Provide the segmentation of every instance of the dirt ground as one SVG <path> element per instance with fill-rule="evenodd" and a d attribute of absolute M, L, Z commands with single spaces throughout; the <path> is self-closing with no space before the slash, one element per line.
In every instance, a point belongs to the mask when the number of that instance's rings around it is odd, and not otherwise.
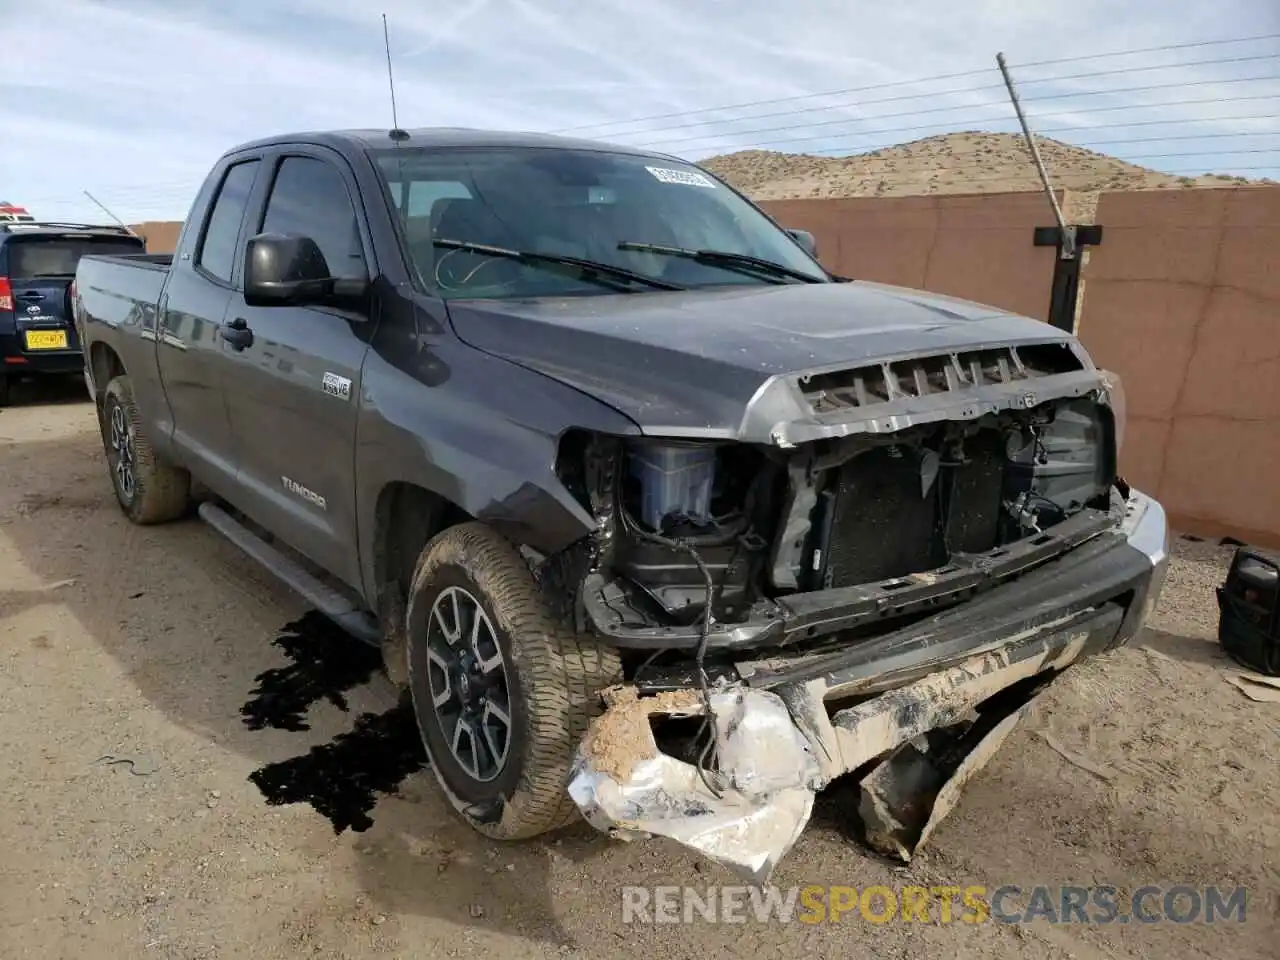
<path fill-rule="evenodd" d="M 579 826 L 552 840 L 497 848 L 461 826 L 438 796 L 408 719 L 366 651 L 336 636 L 291 595 L 196 520 L 145 530 L 127 524 L 111 497 L 91 408 L 74 382 L 65 389 L 20 390 L 0 416 L 0 721 L 0 958 L 553 957 L 841 957 L 1155 957 L 1274 958 L 1280 922 L 1280 706 L 1252 703 L 1222 679 L 1229 666 L 1212 640 L 1217 616 L 1211 588 L 1221 580 L 1229 548 L 1182 541 L 1154 627 L 1125 650 L 1075 668 L 1049 691 L 933 837 L 926 856 L 904 869 L 870 857 L 848 839 L 845 798 L 824 795 L 810 827 L 774 878 L 777 884 L 903 885 L 1110 884 L 1128 891 L 1147 884 L 1244 885 L 1250 892 L 1246 923 L 1122 925 L 870 924 L 850 914 L 837 924 L 623 924 L 620 888 L 625 884 L 694 886 L 734 883 L 727 873 L 659 842 L 622 844 Z"/>

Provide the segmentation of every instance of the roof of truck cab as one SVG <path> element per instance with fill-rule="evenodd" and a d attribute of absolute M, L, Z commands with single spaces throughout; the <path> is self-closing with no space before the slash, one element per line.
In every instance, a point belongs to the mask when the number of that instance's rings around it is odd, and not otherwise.
<path fill-rule="evenodd" d="M 230 150 L 227 154 L 279 145 L 305 143 L 329 146 L 343 152 L 350 150 L 389 149 L 399 144 L 406 147 L 458 148 L 463 147 L 536 147 L 601 151 L 641 156 L 664 157 L 662 153 L 626 145 L 533 132 L 498 131 L 467 128 L 430 127 L 405 130 L 409 137 L 398 141 L 391 138 L 391 129 L 362 129 L 310 132 L 277 135 L 242 144 Z"/>

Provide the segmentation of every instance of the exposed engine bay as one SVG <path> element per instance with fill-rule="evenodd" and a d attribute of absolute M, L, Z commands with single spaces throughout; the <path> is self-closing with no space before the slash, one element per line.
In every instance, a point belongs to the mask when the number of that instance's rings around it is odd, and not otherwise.
<path fill-rule="evenodd" d="M 602 523 L 597 569 L 613 573 L 605 589 L 607 605 L 628 624 L 695 624 L 709 615 L 721 625 L 747 620 L 756 604 L 792 594 L 874 583 L 889 587 L 901 579 L 942 570 L 960 556 L 982 554 L 1050 530 L 1087 507 L 1106 510 L 1115 476 L 1114 429 L 1110 410 L 1094 396 L 1049 401 L 1028 409 L 912 427 L 897 433 L 816 441 L 791 451 L 747 444 L 582 437 L 580 491 Z"/>
<path fill-rule="evenodd" d="M 1160 504 L 1129 488 L 1116 472 L 1124 413 L 1120 383 L 1060 342 L 893 361 L 798 378 L 756 395 L 771 411 L 803 409 L 806 420 L 743 422 L 772 441 L 601 436 L 572 431 L 562 439 L 557 474 L 599 524 L 573 562 L 539 574 L 576 598 L 577 629 L 591 631 L 623 652 L 625 678 L 583 742 L 568 790 L 589 822 L 619 838 L 666 835 L 757 881 L 764 880 L 807 823 L 815 793 L 836 778 L 861 769 L 861 818 L 872 846 L 907 860 L 951 807 L 961 786 L 997 748 L 1042 689 L 1077 660 L 1124 642 L 1139 629 L 1163 583 L 1169 531 Z"/>

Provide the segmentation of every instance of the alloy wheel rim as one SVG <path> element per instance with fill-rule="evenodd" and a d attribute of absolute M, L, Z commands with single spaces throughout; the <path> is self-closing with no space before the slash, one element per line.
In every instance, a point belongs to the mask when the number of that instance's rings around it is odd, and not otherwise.
<path fill-rule="evenodd" d="M 492 623 L 479 601 L 467 589 L 449 585 L 436 597 L 427 620 L 426 647 L 429 691 L 437 722 L 453 758 L 467 775 L 477 782 L 490 782 L 505 770 L 512 739 L 511 695 L 505 660 Z"/>
<path fill-rule="evenodd" d="M 112 455 L 112 467 L 119 491 L 125 500 L 131 502 L 136 491 L 134 436 L 133 427 L 119 402 L 113 402 L 110 413 L 110 431 L 109 444 Z"/>

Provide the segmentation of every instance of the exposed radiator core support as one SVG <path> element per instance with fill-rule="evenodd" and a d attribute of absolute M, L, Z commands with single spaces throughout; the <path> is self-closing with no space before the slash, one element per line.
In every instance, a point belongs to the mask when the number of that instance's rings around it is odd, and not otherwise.
<path fill-rule="evenodd" d="M 812 476 L 817 499 L 804 553 L 804 589 L 813 590 L 876 583 L 944 567 L 958 554 L 981 554 L 1049 528 L 1106 494 L 1113 472 L 1108 425 L 1097 403 L 1084 397 L 1044 404 L 1017 415 L 992 416 L 963 427 L 926 428 L 901 434 L 901 442 L 886 441 L 828 459 Z"/>
<path fill-rule="evenodd" d="M 947 490 L 948 504 L 945 534 L 947 552 L 979 553 L 989 550 L 999 542 L 1002 508 L 1002 492 L 1006 468 L 1005 447 L 1001 436 L 993 430 L 971 438 L 965 448 L 966 462 L 944 469 L 944 477 L 949 474 L 952 482 Z"/>
<path fill-rule="evenodd" d="M 822 585 L 840 587 L 892 578 L 943 564 L 946 558 L 938 554 L 935 532 L 937 512 L 934 490 L 923 493 L 922 459 L 918 450 L 879 448 L 853 458 L 840 468 L 835 484 L 835 502 Z"/>

